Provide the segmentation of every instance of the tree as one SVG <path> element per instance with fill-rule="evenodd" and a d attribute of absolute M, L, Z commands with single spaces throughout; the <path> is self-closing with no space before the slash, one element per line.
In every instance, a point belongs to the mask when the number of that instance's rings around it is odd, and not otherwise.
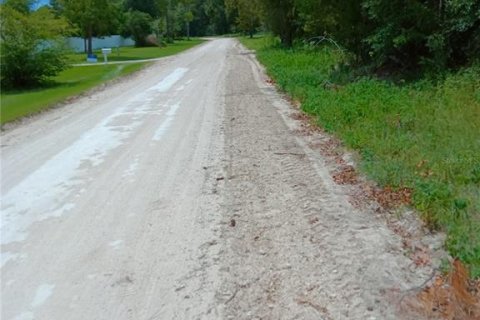
<path fill-rule="evenodd" d="M 66 55 L 63 46 L 63 36 L 69 32 L 68 23 L 64 19 L 55 17 L 52 11 L 46 7 L 34 12 L 19 10 L 17 5 L 10 6 L 10 0 L 0 7 L 1 25 L 0 35 L 2 48 L 1 61 L 1 69 L 2 87 L 26 87 L 38 85 L 49 77 L 54 76 L 66 68 Z"/>
<path fill-rule="evenodd" d="M 250 38 L 252 38 L 257 29 L 261 24 L 261 6 L 258 0 L 226 0 L 227 9 L 230 13 L 235 11 L 236 15 L 235 21 L 239 30 L 249 34 Z"/>
<path fill-rule="evenodd" d="M 479 0 L 445 1 L 415 1 L 389 0 L 367 0 L 362 4 L 367 11 L 369 19 L 375 24 L 375 29 L 366 40 L 369 45 L 373 60 L 377 66 L 387 66 L 403 70 L 417 70 L 422 67 L 435 71 L 443 70 L 448 66 L 452 66 L 464 64 L 478 56 L 480 49 L 479 41 L 480 37 L 480 4 Z"/>
<path fill-rule="evenodd" d="M 208 34 L 225 34 L 230 32 L 230 28 L 232 24 L 232 21 L 229 21 L 228 18 L 224 0 L 204 0 L 203 5 L 203 9 L 205 13 L 209 18 L 208 21 L 209 23 L 207 31 Z"/>
<path fill-rule="evenodd" d="M 190 37 L 190 23 L 193 21 L 194 17 L 192 10 L 193 2 L 193 0 L 179 0 L 176 8 L 178 24 L 179 29 L 183 29 L 183 25 L 185 28 L 184 30 L 188 40 Z"/>
<path fill-rule="evenodd" d="M 165 28 L 164 35 L 167 43 L 172 43 L 174 40 L 174 32 L 176 20 L 175 8 L 176 4 L 176 0 L 157 0 L 157 4 L 161 23 Z"/>
<path fill-rule="evenodd" d="M 5 1 L 5 3 L 8 7 L 17 11 L 23 14 L 27 14 L 30 13 L 30 9 L 32 6 L 34 2 L 34 0 L 9 0 Z"/>
<path fill-rule="evenodd" d="M 117 27 L 120 14 L 119 3 L 114 1 L 102 0 L 57 0 L 61 11 L 69 21 L 79 29 L 81 36 L 87 40 L 87 53 L 91 55 L 93 51 L 92 42 L 92 38 L 95 36 L 100 36 L 109 34 Z"/>
<path fill-rule="evenodd" d="M 307 38 L 314 37 L 325 36 L 333 40 L 342 47 L 351 51 L 355 56 L 358 62 L 363 61 L 369 58 L 368 51 L 369 45 L 364 41 L 372 30 L 372 23 L 368 18 L 362 5 L 362 1 L 354 0 L 345 0 L 341 1 L 335 0 L 324 0 L 320 1 L 312 0 L 298 0 L 297 3 L 302 28 L 302 32 Z"/>
<path fill-rule="evenodd" d="M 301 24 L 299 21 L 299 13 L 296 2 L 295 0 L 261 0 L 264 9 L 266 21 L 271 30 L 280 37 L 281 42 L 284 47 L 292 47 L 295 38 L 299 32 Z"/>
<path fill-rule="evenodd" d="M 443 40 L 443 46 L 441 50 L 445 56 L 446 62 L 451 66 L 463 65 L 472 62 L 480 57 L 480 1 L 474 0 L 470 0 L 456 1 L 450 0 L 445 2 L 442 6 L 437 9 L 439 13 L 440 27 Z M 435 51 L 432 45 L 432 39 L 435 39 L 435 34 L 427 39 L 427 43 L 435 57 Z"/>
<path fill-rule="evenodd" d="M 147 38 L 152 32 L 152 17 L 147 13 L 134 10 L 126 13 L 126 20 L 123 33 L 126 36 L 132 36 L 134 40 L 137 47 L 140 47 L 148 45 Z"/>
<path fill-rule="evenodd" d="M 161 13 L 160 11 L 161 1 L 155 0 L 125 0 L 125 2 L 124 6 L 127 11 L 138 11 L 149 14 L 152 18 L 157 18 L 159 17 Z"/>

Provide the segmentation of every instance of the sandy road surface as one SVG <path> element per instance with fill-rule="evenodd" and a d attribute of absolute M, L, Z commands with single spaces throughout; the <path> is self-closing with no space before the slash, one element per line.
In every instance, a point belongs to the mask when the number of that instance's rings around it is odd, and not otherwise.
<path fill-rule="evenodd" d="M 165 59 L 131 78 L 2 134 L 1 309 L 1 319 L 139 319 L 396 319 L 395 294 L 420 283 L 425 278 L 409 270 L 410 263 L 401 250 L 401 241 L 371 214 L 353 209 L 341 191 L 334 186 L 320 157 L 303 138 L 294 134 L 295 123 L 288 119 L 289 107 L 264 79 L 252 56 L 233 40 L 220 38 L 177 56 Z"/>

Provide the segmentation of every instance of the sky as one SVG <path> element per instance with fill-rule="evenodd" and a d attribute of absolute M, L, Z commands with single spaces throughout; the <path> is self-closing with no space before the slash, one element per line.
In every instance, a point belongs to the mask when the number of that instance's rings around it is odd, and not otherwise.
<path fill-rule="evenodd" d="M 34 7 L 32 8 L 36 9 L 44 5 L 49 4 L 49 0 L 37 0 L 36 2 L 35 0 Z"/>
<path fill-rule="evenodd" d="M 48 0 L 35 0 L 33 5 L 33 9 L 37 9 L 42 6 L 48 4 L 49 4 L 50 1 Z M 0 4 L 2 4 L 6 1 L 4 0 L 0 0 Z"/>

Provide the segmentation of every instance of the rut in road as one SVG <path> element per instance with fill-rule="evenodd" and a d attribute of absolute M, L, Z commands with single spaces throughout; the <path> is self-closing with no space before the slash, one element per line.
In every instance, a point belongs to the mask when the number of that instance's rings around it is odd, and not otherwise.
<path fill-rule="evenodd" d="M 256 319 L 401 319 L 405 316 L 397 306 L 403 292 L 424 282 L 432 272 L 427 268 L 414 270 L 402 247 L 402 240 L 370 211 L 352 208 L 343 189 L 333 183 L 323 159 L 297 131 L 297 123 L 289 117 L 293 109 L 266 79 L 252 54 L 232 39 L 215 39 L 179 55 L 158 62 L 134 76 L 90 94 L 66 106 L 41 115 L 2 133 L 2 182 L 1 266 L 2 320 L 49 320 Z"/>

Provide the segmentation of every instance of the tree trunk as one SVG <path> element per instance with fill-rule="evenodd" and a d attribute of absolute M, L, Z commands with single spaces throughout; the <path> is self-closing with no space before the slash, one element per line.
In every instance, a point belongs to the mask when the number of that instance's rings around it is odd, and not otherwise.
<path fill-rule="evenodd" d="M 186 25 L 187 36 L 187 40 L 190 40 L 190 22 L 187 22 Z"/>
<path fill-rule="evenodd" d="M 87 51 L 88 55 L 94 54 L 93 53 L 92 44 L 93 40 L 92 42 L 93 35 L 92 26 L 89 26 L 88 29 L 88 35 L 87 33 L 88 41 Z"/>
<path fill-rule="evenodd" d="M 293 36 L 291 32 L 289 30 L 282 35 L 281 36 L 281 44 L 286 48 L 291 48 L 293 45 Z"/>
<path fill-rule="evenodd" d="M 253 13 L 250 18 L 250 20 L 249 35 L 251 40 L 253 38 L 254 30 L 255 26 L 254 28 L 254 24 Z"/>

